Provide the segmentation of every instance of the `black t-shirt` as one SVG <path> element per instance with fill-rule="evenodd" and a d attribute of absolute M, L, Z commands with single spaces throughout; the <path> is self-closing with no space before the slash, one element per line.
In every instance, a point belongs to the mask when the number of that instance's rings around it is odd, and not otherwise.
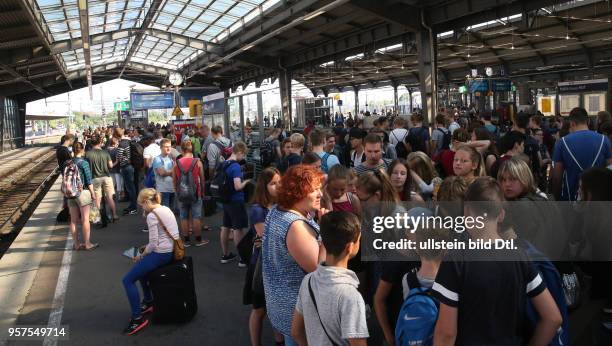
<path fill-rule="evenodd" d="M 449 252 L 439 268 L 432 290 L 434 295 L 441 303 L 458 308 L 457 335 L 455 345 L 521 345 L 527 297 L 537 296 L 546 288 L 545 283 L 525 254 L 520 250 L 455 250 Z"/>
<path fill-rule="evenodd" d="M 70 150 L 66 147 L 62 145 L 61 145 L 57 148 L 56 152 L 56 156 L 60 170 L 60 172 L 63 172 L 65 162 L 71 159 L 71 154 Z"/>
<path fill-rule="evenodd" d="M 395 329 L 395 327 L 403 301 L 402 280 L 403 276 L 407 273 L 414 270 L 419 267 L 419 263 L 411 261 L 384 261 L 382 264 L 382 271 L 381 280 L 392 284 L 392 289 L 386 301 L 387 311 L 387 317 L 392 328 Z"/>

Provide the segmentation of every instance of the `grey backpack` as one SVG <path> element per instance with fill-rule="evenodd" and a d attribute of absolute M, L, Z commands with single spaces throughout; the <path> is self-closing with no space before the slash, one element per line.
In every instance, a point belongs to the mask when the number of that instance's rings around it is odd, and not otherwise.
<path fill-rule="evenodd" d="M 197 187 L 195 183 L 194 177 L 192 172 L 194 167 L 200 159 L 197 158 L 193 158 L 188 170 L 185 171 L 177 159 L 177 165 L 180 172 L 180 176 L 179 181 L 177 195 L 178 200 L 183 203 L 192 203 L 196 202 L 198 198 L 197 193 Z"/>

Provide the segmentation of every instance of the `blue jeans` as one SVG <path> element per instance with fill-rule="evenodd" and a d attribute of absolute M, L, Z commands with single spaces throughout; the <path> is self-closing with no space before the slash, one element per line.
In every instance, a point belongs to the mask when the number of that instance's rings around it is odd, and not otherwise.
<path fill-rule="evenodd" d="M 142 315 L 140 298 L 138 289 L 136 286 L 136 281 L 140 281 L 142 287 L 144 299 L 145 301 L 149 302 L 153 300 L 150 288 L 146 279 L 146 275 L 152 271 L 166 264 L 170 263 L 173 258 L 173 253 L 159 253 L 153 252 L 146 255 L 132 267 L 132 268 L 124 277 L 122 281 L 131 307 L 132 314 L 132 318 L 137 318 Z"/>
<path fill-rule="evenodd" d="M 137 191 L 135 190 L 134 177 L 134 169 L 132 165 L 128 165 L 121 168 L 121 173 L 123 177 L 124 181 L 125 189 L 128 195 L 129 200 L 129 204 L 128 209 L 137 209 Z"/>
<path fill-rule="evenodd" d="M 172 210 L 174 210 L 174 205 L 175 193 L 171 192 L 161 192 L 161 205 L 169 208 Z"/>

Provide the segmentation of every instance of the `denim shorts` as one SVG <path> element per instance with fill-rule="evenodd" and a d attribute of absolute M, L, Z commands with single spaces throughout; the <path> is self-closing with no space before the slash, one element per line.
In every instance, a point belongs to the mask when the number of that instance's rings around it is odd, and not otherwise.
<path fill-rule="evenodd" d="M 231 201 L 227 203 L 223 203 L 223 227 L 230 228 L 230 229 L 239 230 L 248 228 L 248 217 L 245 202 L 241 201 Z"/>
<path fill-rule="evenodd" d="M 197 202 L 191 203 L 187 203 L 179 202 L 180 218 L 182 220 L 188 220 L 191 213 L 191 218 L 196 219 L 201 218 L 202 214 L 202 199 L 198 198 Z"/>

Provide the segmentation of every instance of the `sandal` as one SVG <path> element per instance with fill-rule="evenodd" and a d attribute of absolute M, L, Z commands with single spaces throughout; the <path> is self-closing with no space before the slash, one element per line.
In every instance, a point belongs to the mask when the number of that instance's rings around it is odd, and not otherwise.
<path fill-rule="evenodd" d="M 99 247 L 99 244 L 98 243 L 94 243 L 91 247 L 88 248 L 84 246 L 84 248 L 86 251 L 90 251 L 94 250 Z"/>

